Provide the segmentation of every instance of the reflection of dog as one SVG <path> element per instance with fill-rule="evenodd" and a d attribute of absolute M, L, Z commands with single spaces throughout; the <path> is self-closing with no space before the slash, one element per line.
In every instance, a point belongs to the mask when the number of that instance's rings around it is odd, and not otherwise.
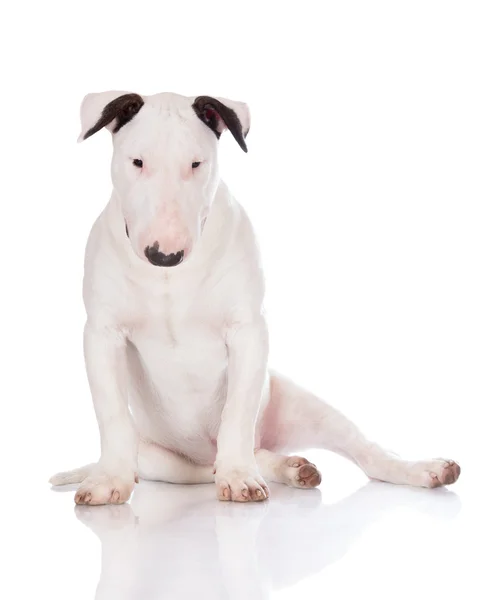
<path fill-rule="evenodd" d="M 243 103 L 203 96 L 190 98 L 168 93 L 145 97 L 121 91 L 87 95 L 82 105 L 82 140 L 106 126 L 113 134 L 112 198 L 93 227 L 86 249 L 84 299 L 88 317 L 83 338 L 87 370 L 101 436 L 101 458 L 97 464 L 52 477 L 52 484 L 81 483 L 74 500 L 80 504 L 122 503 L 129 498 L 137 477 L 180 483 L 216 482 L 218 499 L 239 501 L 264 500 L 269 494 L 265 479 L 298 487 L 317 487 L 321 474 L 305 459 L 283 453 L 311 447 L 329 448 L 354 460 L 371 478 L 428 487 L 452 483 L 460 476 L 458 464 L 445 460 L 406 462 L 368 441 L 348 419 L 313 395 L 282 376 L 268 370 L 268 334 L 263 311 L 264 282 L 257 247 L 250 221 L 218 176 L 217 139 L 228 128 L 244 151 L 250 125 L 249 108 Z"/>
<path fill-rule="evenodd" d="M 136 489 L 130 505 L 96 507 L 80 506 L 75 508 L 77 517 L 97 534 L 102 544 L 102 570 L 96 600 L 133 600 L 139 598 L 190 598 L 198 596 L 198 590 L 208 590 L 208 599 L 268 599 L 270 591 L 293 585 L 341 559 L 366 529 L 386 512 L 404 506 L 429 513 L 435 509 L 440 519 L 454 517 L 460 508 L 459 498 L 449 491 L 432 495 L 425 490 L 394 487 L 372 481 L 350 496 L 333 505 L 322 505 L 320 490 L 302 492 L 283 486 L 273 487 L 274 499 L 270 504 L 261 503 L 246 507 L 212 501 L 209 486 L 184 487 L 142 482 Z M 302 510 L 295 510 L 297 502 Z"/>

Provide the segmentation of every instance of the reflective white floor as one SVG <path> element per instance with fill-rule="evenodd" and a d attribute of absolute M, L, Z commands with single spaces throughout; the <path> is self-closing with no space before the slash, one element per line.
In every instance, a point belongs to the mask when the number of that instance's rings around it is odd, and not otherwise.
<path fill-rule="evenodd" d="M 212 485 L 186 486 L 140 482 L 130 503 L 122 506 L 74 507 L 71 489 L 56 493 L 45 485 L 36 498 L 26 497 L 23 504 L 15 504 L 5 513 L 7 537 L 18 557 L 7 571 L 18 594 L 7 597 L 78 598 L 114 600 L 206 598 L 211 599 L 284 599 L 324 597 L 330 599 L 364 596 L 371 598 L 458 598 L 466 600 L 479 597 L 475 574 L 479 557 L 477 545 L 477 496 L 464 478 L 450 489 L 422 490 L 366 481 L 361 473 L 347 462 L 323 453 L 314 459 L 323 466 L 322 490 L 298 490 L 272 484 L 270 502 L 248 505 L 216 502 Z"/>

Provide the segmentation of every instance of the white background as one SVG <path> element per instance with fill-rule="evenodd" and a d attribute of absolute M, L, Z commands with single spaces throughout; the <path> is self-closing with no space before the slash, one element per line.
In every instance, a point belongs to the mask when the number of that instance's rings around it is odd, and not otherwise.
<path fill-rule="evenodd" d="M 52 493 L 46 481 L 53 472 L 96 460 L 100 446 L 83 364 L 82 330 L 85 317 L 81 297 L 84 246 L 91 224 L 109 198 L 110 139 L 106 131 L 77 146 L 80 101 L 86 92 L 121 89 L 147 94 L 161 91 L 222 96 L 249 102 L 253 119 L 245 155 L 228 135 L 222 136 L 222 176 L 248 211 L 256 227 L 265 263 L 272 364 L 317 392 L 357 421 L 370 437 L 412 459 L 446 455 L 462 465 L 462 478 L 448 494 L 369 484 L 344 510 L 337 503 L 367 483 L 362 474 L 339 458 L 320 453 L 316 463 L 323 472 L 322 494 L 276 490 L 269 508 L 215 506 L 213 488 L 142 487 L 150 507 L 134 509 L 137 521 L 142 510 L 162 520 L 172 505 L 180 508 L 141 550 L 155 562 L 146 575 L 125 552 L 132 545 L 131 508 L 85 515 L 108 535 L 110 518 L 124 524 L 124 539 L 114 541 L 113 569 L 98 593 L 99 598 L 174 598 L 237 598 L 347 597 L 359 593 L 375 598 L 476 597 L 472 540 L 478 532 L 477 508 L 479 317 L 479 177 L 479 7 L 475 1 L 197 2 L 55 2 L 17 2 L 1 10 L 2 71 L 1 180 L 2 362 L 3 416 L 1 420 L 3 525 L 1 537 L 8 553 L 3 563 L 12 584 L 7 597 L 93 598 L 101 569 L 100 543 L 75 517 L 72 493 Z M 260 558 L 243 566 L 241 561 L 257 534 Z M 219 579 L 236 581 L 231 590 L 217 588 Z M 190 502 L 186 521 L 177 494 Z"/>

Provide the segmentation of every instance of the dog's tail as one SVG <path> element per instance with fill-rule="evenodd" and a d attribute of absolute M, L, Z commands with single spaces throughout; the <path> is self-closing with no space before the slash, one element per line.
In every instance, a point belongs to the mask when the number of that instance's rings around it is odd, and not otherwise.
<path fill-rule="evenodd" d="M 53 486 L 59 486 L 63 485 L 81 483 L 90 473 L 94 465 L 95 464 L 89 464 L 74 470 L 63 472 L 58 473 L 51 477 L 49 481 Z"/>

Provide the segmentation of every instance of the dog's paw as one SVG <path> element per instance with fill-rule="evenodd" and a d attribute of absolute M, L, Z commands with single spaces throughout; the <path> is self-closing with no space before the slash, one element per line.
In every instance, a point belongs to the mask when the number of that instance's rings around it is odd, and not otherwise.
<path fill-rule="evenodd" d="M 217 469 L 215 479 L 217 494 L 217 498 L 222 501 L 249 502 L 263 501 L 269 498 L 269 490 L 267 485 L 256 468 L 234 468 L 230 469 Z"/>
<path fill-rule="evenodd" d="M 136 479 L 134 473 L 116 474 L 112 474 L 104 472 L 96 472 L 85 479 L 81 484 L 75 495 L 75 503 L 78 505 L 90 505 L 121 504 L 127 502 L 130 497 L 133 490 Z"/>
<path fill-rule="evenodd" d="M 455 483 L 458 479 L 461 472 L 460 466 L 455 461 L 444 459 L 435 459 L 435 460 L 418 463 L 417 468 L 421 469 L 422 487 L 434 488 Z"/>
<path fill-rule="evenodd" d="M 286 485 L 301 488 L 313 488 L 318 486 L 321 481 L 321 475 L 316 466 L 304 458 L 295 456 L 286 458 L 282 467 L 281 468 L 281 477 Z"/>

